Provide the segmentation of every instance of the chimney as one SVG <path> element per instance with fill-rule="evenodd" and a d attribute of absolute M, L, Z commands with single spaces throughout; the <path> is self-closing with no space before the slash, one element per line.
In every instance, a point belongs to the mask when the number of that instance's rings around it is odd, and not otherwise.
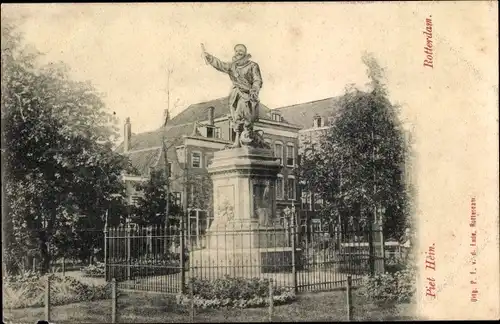
<path fill-rule="evenodd" d="M 214 125 L 214 113 L 215 107 L 212 106 L 208 108 L 208 124 L 212 126 Z"/>
<path fill-rule="evenodd" d="M 126 121 L 124 127 L 124 147 L 123 152 L 126 153 L 129 151 L 130 147 L 131 131 L 131 127 L 130 118 L 128 117 L 127 116 Z"/>

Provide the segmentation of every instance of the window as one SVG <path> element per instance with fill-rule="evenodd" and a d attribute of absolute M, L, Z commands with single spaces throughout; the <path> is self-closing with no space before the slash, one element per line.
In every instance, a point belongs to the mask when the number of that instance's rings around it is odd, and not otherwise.
<path fill-rule="evenodd" d="M 207 126 L 207 138 L 220 138 L 221 134 L 220 128 L 219 127 Z"/>
<path fill-rule="evenodd" d="M 211 163 L 213 156 L 211 154 L 207 154 L 205 157 L 205 167 L 208 168 Z"/>
<path fill-rule="evenodd" d="M 191 162 L 192 162 L 191 164 L 193 168 L 201 168 L 201 153 L 199 152 L 193 152 L 191 158 L 192 156 Z"/>
<path fill-rule="evenodd" d="M 182 193 L 180 192 L 173 192 L 172 195 L 173 202 L 175 206 L 181 207 L 182 205 Z"/>
<path fill-rule="evenodd" d="M 213 138 L 214 136 L 214 128 L 212 127 L 207 126 L 207 138 Z"/>
<path fill-rule="evenodd" d="M 286 160 L 287 166 L 289 166 L 294 167 L 295 163 L 295 154 L 294 145 L 292 144 L 288 145 L 287 146 L 287 162 Z"/>
<path fill-rule="evenodd" d="M 335 117 L 328 117 L 328 122 L 331 127 L 334 123 Z"/>
<path fill-rule="evenodd" d="M 287 191 L 287 198 L 290 200 L 295 200 L 296 198 L 296 192 L 295 179 L 293 178 L 288 178 Z"/>
<path fill-rule="evenodd" d="M 301 196 L 302 210 L 311 210 L 311 193 L 308 191 L 304 190 L 303 192 L 302 190 Z"/>
<path fill-rule="evenodd" d="M 283 199 L 284 188 L 283 183 L 283 177 L 279 175 L 276 181 L 276 198 L 279 199 Z"/>
<path fill-rule="evenodd" d="M 281 120 L 281 115 L 278 113 L 273 112 L 272 115 L 271 113 L 272 119 L 273 121 L 277 121 L 280 122 Z"/>
<path fill-rule="evenodd" d="M 312 223 L 311 225 L 313 233 L 320 233 L 321 231 L 321 220 L 316 218 L 314 219 L 312 219 L 311 222 Z"/>
<path fill-rule="evenodd" d="M 280 160 L 280 164 L 283 165 L 283 145 L 280 143 L 275 143 L 275 157 L 279 158 Z"/>
<path fill-rule="evenodd" d="M 322 117 L 318 115 L 317 114 L 314 118 L 314 127 L 318 128 L 323 126 L 322 123 Z"/>

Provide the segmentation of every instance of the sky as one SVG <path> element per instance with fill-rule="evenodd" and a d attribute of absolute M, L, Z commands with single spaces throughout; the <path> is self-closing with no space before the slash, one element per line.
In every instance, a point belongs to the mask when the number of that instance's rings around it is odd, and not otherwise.
<path fill-rule="evenodd" d="M 206 65 L 201 55 L 200 43 L 204 43 L 208 52 L 224 60 L 231 60 L 234 44 L 244 43 L 261 69 L 264 84 L 260 96 L 263 103 L 272 108 L 331 97 L 342 94 L 345 86 L 352 83 L 362 86 L 368 81 L 361 58 L 364 51 L 371 52 L 386 71 L 387 83 L 391 102 L 401 104 L 401 119 L 414 125 L 416 223 L 418 228 L 418 254 L 421 259 L 429 245 L 435 244 L 439 262 L 435 274 L 422 269 L 417 286 L 419 312 L 432 319 L 457 319 L 486 317 L 498 318 L 499 295 L 498 228 L 498 1 L 413 2 L 262 3 L 254 4 L 62 4 L 2 5 L 2 15 L 20 19 L 19 26 L 27 42 L 44 52 L 46 61 L 62 61 L 69 65 L 73 77 L 78 80 L 90 80 L 105 97 L 106 106 L 120 118 L 120 123 L 130 116 L 133 132 L 137 133 L 156 129 L 161 125 L 163 112 L 167 105 L 167 69 L 171 67 L 171 108 L 174 115 L 191 104 L 227 96 L 231 85 L 228 77 Z M 477 259 L 480 302 L 470 304 L 470 267 L 462 263 L 470 257 L 469 245 L 471 230 L 468 223 L 471 197 L 476 197 L 479 215 L 477 244 L 482 253 Z M 432 68 L 423 66 L 427 44 L 426 19 L 432 20 Z M 435 278 L 440 297 L 434 300 L 424 298 L 428 276 Z"/>
<path fill-rule="evenodd" d="M 160 126 L 163 111 L 167 106 L 167 69 L 173 69 L 170 79 L 170 105 L 173 116 L 191 104 L 210 100 L 228 95 L 231 83 L 228 77 L 206 65 L 201 55 L 201 43 L 205 44 L 207 51 L 224 60 L 230 60 L 233 54 L 233 46 L 238 43 L 245 43 L 254 59 L 260 66 L 264 82 L 260 96 L 263 103 L 272 108 L 331 97 L 341 94 L 347 84 L 365 85 L 368 80 L 361 59 L 364 51 L 371 52 L 387 70 L 388 83 L 394 100 L 405 103 L 408 93 L 400 93 L 412 68 L 420 70 L 422 41 L 421 30 L 427 11 L 412 5 L 402 6 L 375 4 L 367 5 L 334 3 L 325 5 L 288 3 L 284 4 L 238 4 L 48 4 L 3 6 L 4 14 L 21 18 L 19 26 L 27 41 L 45 54 L 44 61 L 64 61 L 71 69 L 73 77 L 79 80 L 90 80 L 105 97 L 107 107 L 116 113 L 122 124 L 126 117 L 131 117 L 133 132 L 149 131 Z"/>

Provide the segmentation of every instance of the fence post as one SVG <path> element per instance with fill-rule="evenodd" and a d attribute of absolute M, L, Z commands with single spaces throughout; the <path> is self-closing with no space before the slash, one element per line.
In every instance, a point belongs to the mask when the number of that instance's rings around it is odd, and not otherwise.
<path fill-rule="evenodd" d="M 131 232 L 131 228 L 130 224 L 127 224 L 126 230 L 127 250 L 127 280 L 130 280 L 131 274 Z"/>
<path fill-rule="evenodd" d="M 108 216 L 108 212 L 106 212 L 106 222 L 104 228 L 104 259 L 105 277 L 105 281 L 107 282 L 109 277 L 108 276 L 108 270 L 107 255 L 108 245 L 107 247 L 108 228 L 107 220 Z"/>
<path fill-rule="evenodd" d="M 297 293 L 297 280 L 296 253 L 296 228 L 295 215 L 293 215 L 292 218 L 292 230 L 291 228 L 292 238 L 291 244 L 292 250 L 292 256 L 291 254 L 292 260 L 292 281 L 294 292 Z"/>
<path fill-rule="evenodd" d="M 193 323 L 194 323 L 194 315 L 195 311 L 194 310 L 194 286 L 193 277 L 191 277 L 189 278 L 190 292 L 190 322 Z"/>
<path fill-rule="evenodd" d="M 184 262 L 185 264 L 184 255 L 184 217 L 181 217 L 180 226 L 180 234 L 179 232 L 180 238 L 180 263 L 181 279 L 181 283 L 180 292 L 183 293 L 185 292 L 185 277 L 184 266 L 185 268 Z"/>
<path fill-rule="evenodd" d="M 351 275 L 348 275 L 347 278 L 347 285 L 346 289 L 347 301 L 347 321 L 351 321 L 352 319 L 352 279 Z"/>
<path fill-rule="evenodd" d="M 381 249 L 381 258 L 382 256 L 381 265 L 381 273 L 385 273 L 385 264 L 386 260 L 385 253 L 385 243 L 383 229 L 383 225 L 381 224 L 379 224 L 379 230 Z"/>
<path fill-rule="evenodd" d="M 274 292 L 273 282 L 272 278 L 270 279 L 269 280 L 269 312 L 268 317 L 269 322 L 272 322 L 273 314 L 274 302 L 273 298 Z"/>
<path fill-rule="evenodd" d="M 112 295 L 112 323 L 117 323 L 117 291 L 116 280 L 114 277 L 111 281 Z"/>
<path fill-rule="evenodd" d="M 45 317 L 47 322 L 50 322 L 50 276 L 47 276 L 46 284 L 45 289 Z"/>
<path fill-rule="evenodd" d="M 64 278 L 65 275 L 65 258 L 63 255 L 62 260 L 62 274 Z"/>
<path fill-rule="evenodd" d="M 373 276 L 375 272 L 375 263 L 374 250 L 373 229 L 373 225 L 371 220 L 368 225 L 368 233 L 369 253 L 369 259 L 370 275 Z"/>

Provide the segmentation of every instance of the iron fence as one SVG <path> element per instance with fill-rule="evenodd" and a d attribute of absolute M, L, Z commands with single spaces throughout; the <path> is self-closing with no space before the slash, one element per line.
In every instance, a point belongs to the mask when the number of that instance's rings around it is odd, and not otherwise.
<path fill-rule="evenodd" d="M 213 280 L 226 277 L 261 278 L 272 279 L 279 286 L 292 288 L 297 292 L 329 290 L 344 286 L 348 275 L 352 276 L 353 283 L 357 284 L 364 274 L 384 271 L 385 252 L 381 228 L 377 226 L 342 231 L 334 226 L 279 224 L 264 226 L 254 223 L 237 223 L 221 226 L 207 221 L 203 230 L 191 228 L 198 223 L 189 222 L 185 225 L 182 221 L 179 227 L 171 226 L 140 227 L 131 225 L 105 229 L 105 258 L 106 280 L 115 279 L 121 289 L 128 289 L 176 293 L 184 290 L 190 278 Z"/>

